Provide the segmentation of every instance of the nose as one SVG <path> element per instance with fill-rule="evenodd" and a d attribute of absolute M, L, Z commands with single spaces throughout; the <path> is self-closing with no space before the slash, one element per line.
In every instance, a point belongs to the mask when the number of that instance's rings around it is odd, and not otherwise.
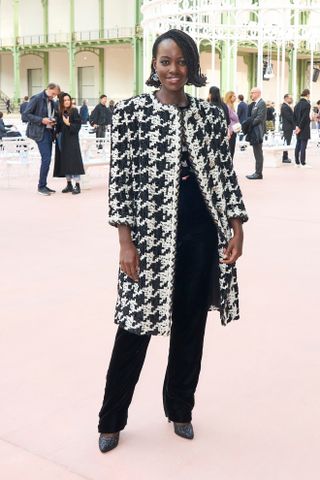
<path fill-rule="evenodd" d="M 170 74 L 175 74 L 179 72 L 179 66 L 176 62 L 172 62 L 170 65 Z"/>

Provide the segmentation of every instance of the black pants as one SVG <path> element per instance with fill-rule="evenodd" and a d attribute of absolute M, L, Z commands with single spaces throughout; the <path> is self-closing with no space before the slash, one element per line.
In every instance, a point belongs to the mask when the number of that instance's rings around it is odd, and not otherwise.
<path fill-rule="evenodd" d="M 230 138 L 229 143 L 229 148 L 231 153 L 232 159 L 234 158 L 235 150 L 237 135 L 235 132 L 233 132 Z"/>
<path fill-rule="evenodd" d="M 263 171 L 263 160 L 264 160 L 262 147 L 262 143 L 258 143 L 253 145 L 253 151 L 255 159 L 255 173 L 258 175 L 262 175 Z"/>
<path fill-rule="evenodd" d="M 291 143 L 292 138 L 293 134 L 293 130 L 289 130 L 289 131 L 284 130 L 283 132 L 283 136 L 285 140 L 286 144 L 286 145 L 290 145 Z M 283 160 L 287 160 L 288 158 L 288 151 L 283 151 Z"/>
<path fill-rule="evenodd" d="M 163 388 L 163 400 L 165 415 L 173 421 L 178 422 L 190 422 L 194 405 L 194 397 L 200 373 L 204 337 L 208 307 L 214 300 L 213 295 L 218 296 L 218 272 L 217 235 L 215 225 L 211 223 L 198 227 L 191 232 L 187 231 L 178 234 L 175 285 L 173 297 L 172 324 L 168 362 Z M 102 433 L 110 433 L 122 430 L 127 423 L 128 411 L 133 395 L 145 358 L 150 339 L 148 335 L 140 336 L 118 328 L 107 376 L 103 404 L 99 415 L 100 419 L 98 429 Z"/>
<path fill-rule="evenodd" d="M 106 132 L 106 125 L 98 125 L 96 129 L 96 138 L 105 138 Z"/>
<path fill-rule="evenodd" d="M 304 140 L 297 138 L 297 141 L 295 151 L 295 160 L 296 164 L 300 164 L 305 165 L 306 161 L 306 152 L 308 141 L 308 139 Z"/>

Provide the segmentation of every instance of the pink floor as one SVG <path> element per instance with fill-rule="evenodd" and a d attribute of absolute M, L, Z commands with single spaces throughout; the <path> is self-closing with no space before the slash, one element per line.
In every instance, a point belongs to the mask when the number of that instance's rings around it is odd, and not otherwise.
<path fill-rule="evenodd" d="M 97 446 L 97 416 L 103 394 L 105 373 L 116 328 L 113 323 L 118 252 L 116 230 L 106 225 L 106 180 L 101 168 L 92 172 L 91 187 L 79 196 L 57 194 L 47 198 L 35 194 L 36 177 L 13 179 L 9 188 L 6 177 L 2 177 L 0 195 L 1 222 L 0 249 L 1 253 L 0 438 L 1 480 L 191 480 L 298 480 L 319 478 L 320 412 L 320 337 L 319 314 L 320 174 L 319 149 L 307 151 L 314 169 L 304 170 L 285 165 L 280 168 L 266 168 L 264 181 L 249 182 L 243 175 L 253 172 L 252 161 L 247 154 L 238 154 L 235 162 L 250 218 L 245 227 L 245 252 L 239 263 L 242 320 L 222 328 L 216 314 L 209 315 L 203 366 L 194 414 L 195 439 L 191 442 L 178 438 L 164 419 L 161 401 L 161 392 L 168 346 L 168 338 L 154 338 L 150 345 L 146 363 L 130 411 L 129 423 L 116 450 L 106 455 L 100 453 Z M 51 180 L 48 185 L 61 190 L 64 181 Z"/>

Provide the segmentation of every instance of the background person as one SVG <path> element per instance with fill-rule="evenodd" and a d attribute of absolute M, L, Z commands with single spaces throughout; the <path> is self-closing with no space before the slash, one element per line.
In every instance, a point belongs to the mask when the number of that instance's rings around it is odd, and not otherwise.
<path fill-rule="evenodd" d="M 248 117 L 248 105 L 244 100 L 244 96 L 241 94 L 239 94 L 238 97 L 239 102 L 237 108 L 237 114 L 239 118 L 239 122 L 242 124 Z"/>
<path fill-rule="evenodd" d="M 113 117 L 111 163 L 109 189 L 109 222 L 118 228 L 120 247 L 120 266 L 116 315 L 115 321 L 119 325 L 107 376 L 104 400 L 99 416 L 99 449 L 104 453 L 118 446 L 119 433 L 127 423 L 128 411 L 152 335 L 170 335 L 170 349 L 163 389 L 163 404 L 166 417 L 174 423 L 174 432 L 181 437 L 191 440 L 194 436 L 191 421 L 195 393 L 199 377 L 207 313 L 210 306 L 219 305 L 222 324 L 238 318 L 238 301 L 235 262 L 241 254 L 243 238 L 242 224 L 247 218 L 236 176 L 233 170 L 228 143 L 226 123 L 221 109 L 206 102 L 189 96 L 184 91 L 185 85 L 205 86 L 206 78 L 201 72 L 197 47 L 193 39 L 183 31 L 171 30 L 157 37 L 153 47 L 151 73 L 146 85 L 158 88 L 156 92 L 141 95 L 117 104 Z M 217 211 L 222 202 L 227 207 Z M 158 134 L 147 136 L 150 131 Z"/>
<path fill-rule="evenodd" d="M 302 93 L 299 101 L 296 105 L 294 109 L 294 118 L 296 127 L 295 131 L 297 140 L 295 150 L 295 163 L 297 167 L 311 168 L 311 166 L 306 164 L 306 152 L 308 141 L 311 137 L 310 124 L 310 112 L 311 108 L 310 101 L 310 89 L 304 89 Z"/>
<path fill-rule="evenodd" d="M 229 146 L 232 158 L 234 158 L 235 149 L 237 134 L 240 132 L 241 126 L 239 122 L 239 118 L 236 112 L 234 107 L 236 99 L 236 95 L 232 90 L 226 93 L 224 100 L 227 106 L 229 115 L 230 123 L 228 127 L 230 137 L 229 140 Z"/>
<path fill-rule="evenodd" d="M 95 107 L 91 113 L 89 120 L 90 124 L 96 129 L 96 138 L 105 138 L 106 129 L 107 125 L 111 125 L 112 119 L 112 113 L 110 109 L 106 106 L 107 102 L 107 96 L 103 94 L 100 97 L 100 103 Z"/>
<path fill-rule="evenodd" d="M 87 100 L 83 100 L 82 104 L 80 108 L 80 113 L 81 123 L 83 124 L 87 124 L 89 120 L 89 115 L 88 102 Z"/>
<path fill-rule="evenodd" d="M 294 115 L 292 107 L 293 101 L 292 97 L 289 93 L 284 95 L 284 100 L 281 106 L 281 119 L 283 136 L 287 145 L 290 145 L 295 127 Z M 283 163 L 291 163 L 291 159 L 288 158 L 288 151 L 283 151 L 283 155 L 282 160 Z"/>
<path fill-rule="evenodd" d="M 20 108 L 19 110 L 21 115 L 21 120 L 22 118 L 22 116 L 26 109 L 28 105 L 29 99 L 29 97 L 28 96 L 24 96 L 23 102 L 21 103 Z"/>
<path fill-rule="evenodd" d="M 247 179 L 254 180 L 263 179 L 263 162 L 264 160 L 262 146 L 265 132 L 266 110 L 266 105 L 264 101 L 261 97 L 261 89 L 257 87 L 253 87 L 250 93 L 251 98 L 253 102 L 249 107 L 249 116 L 246 122 L 249 122 L 249 131 L 247 137 L 252 146 L 255 159 L 255 173 L 246 176 Z"/>
<path fill-rule="evenodd" d="M 7 130 L 4 123 L 3 116 L 3 112 L 0 111 L 0 140 L 4 137 L 8 136 L 7 135 Z"/>
<path fill-rule="evenodd" d="M 211 86 L 209 90 L 208 98 L 208 102 L 213 105 L 217 106 L 222 109 L 225 119 L 228 127 L 230 124 L 229 110 L 227 106 L 223 101 L 221 97 L 220 90 L 219 88 L 215 86 Z M 229 131 L 228 132 L 228 136 L 230 136 Z"/>
<path fill-rule="evenodd" d="M 81 128 L 81 119 L 77 109 L 72 104 L 71 96 L 67 93 L 61 93 L 59 97 L 59 111 L 57 115 L 56 132 L 56 145 L 55 154 L 54 177 L 66 177 L 67 181 L 67 185 L 61 192 L 66 193 L 78 194 L 81 192 L 80 185 L 80 176 L 85 173 L 83 165 L 79 141 L 79 132 Z M 75 180 L 75 186 L 72 185 L 72 180 Z"/>
<path fill-rule="evenodd" d="M 38 185 L 38 193 L 47 196 L 56 192 L 47 186 L 47 178 L 50 166 L 52 153 L 53 133 L 53 129 L 55 124 L 56 108 L 56 104 L 53 99 L 60 93 L 60 87 L 55 83 L 49 83 L 48 87 L 43 91 L 31 98 L 22 116 L 23 121 L 28 123 L 26 133 L 28 137 L 33 139 L 37 143 L 41 157 L 41 163 L 39 180 Z"/>

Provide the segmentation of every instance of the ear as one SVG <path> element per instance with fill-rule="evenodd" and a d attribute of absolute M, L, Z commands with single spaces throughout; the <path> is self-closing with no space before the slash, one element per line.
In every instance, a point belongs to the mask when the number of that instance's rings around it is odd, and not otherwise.
<path fill-rule="evenodd" d="M 152 62 L 153 69 L 156 71 L 156 59 L 153 59 Z"/>

